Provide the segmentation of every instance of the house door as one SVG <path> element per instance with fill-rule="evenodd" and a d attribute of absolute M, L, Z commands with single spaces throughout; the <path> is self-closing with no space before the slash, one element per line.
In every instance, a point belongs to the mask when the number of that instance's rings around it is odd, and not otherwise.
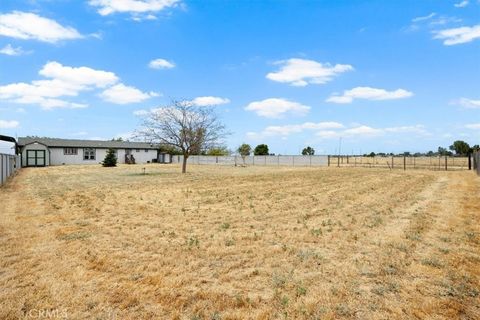
<path fill-rule="evenodd" d="M 45 150 L 27 150 L 27 166 L 34 167 L 41 167 L 46 165 L 46 159 Z"/>

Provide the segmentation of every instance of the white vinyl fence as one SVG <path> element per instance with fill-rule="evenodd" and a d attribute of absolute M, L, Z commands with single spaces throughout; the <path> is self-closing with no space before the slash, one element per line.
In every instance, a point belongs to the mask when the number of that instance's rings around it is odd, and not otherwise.
<path fill-rule="evenodd" d="M 244 165 L 242 164 L 253 166 L 328 166 L 328 156 L 318 155 L 310 156 L 294 155 L 296 156 L 281 155 L 277 156 L 248 156 L 244 159 L 240 156 L 190 156 L 187 161 L 188 164 L 196 164 L 203 165 L 201 164 L 214 165 Z M 183 163 L 183 156 L 174 155 L 176 156 L 172 156 L 172 163 Z"/>
<path fill-rule="evenodd" d="M 13 175 L 21 166 L 21 160 L 20 156 L 15 155 L 3 154 L 0 153 L 0 185 L 3 185 L 11 175 Z"/>

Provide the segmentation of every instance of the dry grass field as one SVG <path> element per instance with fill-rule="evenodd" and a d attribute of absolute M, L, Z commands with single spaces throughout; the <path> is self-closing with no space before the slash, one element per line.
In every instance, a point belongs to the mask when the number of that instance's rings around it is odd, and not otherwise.
<path fill-rule="evenodd" d="M 0 191 L 0 319 L 60 318 L 77 319 L 450 319 L 480 319 L 480 179 L 471 172 L 400 171 L 360 168 L 294 168 L 189 166 L 190 172 L 182 177 L 177 166 L 148 165 L 144 176 L 140 165 L 109 168 L 93 166 L 72 166 L 24 169 Z"/>

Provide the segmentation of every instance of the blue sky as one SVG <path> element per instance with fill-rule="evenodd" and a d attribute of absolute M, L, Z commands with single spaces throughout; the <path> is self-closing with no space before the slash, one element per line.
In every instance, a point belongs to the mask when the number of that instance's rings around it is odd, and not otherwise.
<path fill-rule="evenodd" d="M 37 135 L 63 138 L 104 139 L 121 136 L 126 138 L 138 127 L 142 114 L 167 104 L 171 98 L 190 99 L 199 105 L 212 104 L 232 134 L 225 143 L 233 150 L 244 141 L 251 144 L 267 143 L 272 153 L 297 154 L 306 144 L 314 147 L 318 153 L 337 153 L 340 137 L 342 141 L 342 153 L 425 151 L 450 145 L 453 140 L 461 139 L 473 144 L 480 143 L 480 1 L 403 0 L 399 1 L 242 1 L 106 0 L 77 1 L 56 0 L 2 0 L 0 6 L 0 133 L 14 136 Z"/>

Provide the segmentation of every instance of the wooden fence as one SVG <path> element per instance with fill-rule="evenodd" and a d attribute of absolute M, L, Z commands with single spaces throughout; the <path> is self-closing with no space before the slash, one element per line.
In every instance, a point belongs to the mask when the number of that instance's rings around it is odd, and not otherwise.
<path fill-rule="evenodd" d="M 19 155 L 1 154 L 0 152 L 0 186 L 4 184 L 10 176 L 14 174 L 21 166 L 21 160 Z"/>

